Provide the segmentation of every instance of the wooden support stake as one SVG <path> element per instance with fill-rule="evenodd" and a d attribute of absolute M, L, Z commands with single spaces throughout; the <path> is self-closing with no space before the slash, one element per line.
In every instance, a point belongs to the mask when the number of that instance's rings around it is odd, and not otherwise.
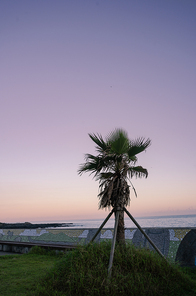
<path fill-rule="evenodd" d="M 111 250 L 110 255 L 109 265 L 108 270 L 108 278 L 112 277 L 111 276 L 112 268 L 114 253 L 115 246 L 116 240 L 117 230 L 119 218 L 119 210 L 117 210 L 115 220 L 115 225 L 113 237 Z"/>
<path fill-rule="evenodd" d="M 133 217 L 127 210 L 125 207 L 123 208 L 126 213 L 138 228 L 146 238 L 153 247 L 158 253 L 158 254 L 166 260 L 166 259 L 159 249 L 158 249 L 149 237 L 143 230 L 137 222 Z"/>
<path fill-rule="evenodd" d="M 97 231 L 93 237 L 90 241 L 90 243 L 93 242 L 96 237 L 102 229 L 109 219 L 113 213 L 114 211 L 114 209 L 112 209 L 112 210 L 108 215 Z"/>

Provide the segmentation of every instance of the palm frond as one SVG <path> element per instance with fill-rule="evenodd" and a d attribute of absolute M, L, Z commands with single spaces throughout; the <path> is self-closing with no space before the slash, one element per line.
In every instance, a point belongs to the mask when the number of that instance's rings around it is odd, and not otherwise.
<path fill-rule="evenodd" d="M 116 175 L 112 172 L 104 172 L 99 174 L 100 181 L 107 180 L 109 180 L 115 176 Z"/>
<path fill-rule="evenodd" d="M 95 175 L 95 176 L 102 170 L 103 166 L 102 162 L 102 158 L 98 156 L 95 156 L 90 154 L 86 154 L 85 157 L 86 162 L 83 164 L 81 164 L 78 170 L 78 174 L 80 174 L 80 175 L 85 172 L 90 172 L 90 176 L 93 172 Z"/>
<path fill-rule="evenodd" d="M 88 162 L 88 163 L 81 164 L 78 170 L 78 174 L 81 175 L 85 172 L 89 172 L 90 174 L 90 175 L 94 173 L 95 175 L 95 177 L 98 173 L 98 168 L 96 163 L 92 162 Z"/>
<path fill-rule="evenodd" d="M 85 157 L 86 162 L 85 163 L 80 165 L 78 172 L 80 175 L 85 172 L 90 172 L 90 174 L 95 173 L 95 177 L 99 172 L 103 171 L 107 171 L 108 170 L 110 166 L 110 162 L 111 158 L 106 156 L 103 157 L 102 155 L 95 156 L 91 154 L 86 154 Z"/>
<path fill-rule="evenodd" d="M 130 158 L 136 155 L 137 154 L 142 152 L 151 145 L 151 140 L 149 138 L 146 140 L 143 138 L 139 138 L 134 141 L 130 141 L 130 146 L 128 150 L 128 154 Z"/>
<path fill-rule="evenodd" d="M 129 178 L 129 181 L 134 192 L 137 199 L 137 193 L 135 187 L 134 188 L 133 184 Z"/>
<path fill-rule="evenodd" d="M 106 151 L 108 147 L 107 143 L 106 143 L 101 135 L 97 134 L 98 135 L 94 134 L 89 134 L 89 136 L 97 146 L 96 145 L 96 149 L 99 153 L 103 153 L 103 151 Z"/>
<path fill-rule="evenodd" d="M 131 162 L 136 163 L 138 159 L 137 158 L 134 154 L 133 156 L 130 156 L 129 159 Z"/>
<path fill-rule="evenodd" d="M 128 172 L 129 176 L 132 178 L 134 175 L 137 179 L 137 177 L 141 178 L 139 177 L 146 177 L 146 178 L 148 177 L 148 173 L 147 169 L 146 169 L 141 166 L 136 166 L 134 167 L 129 167 Z"/>
<path fill-rule="evenodd" d="M 129 141 L 127 133 L 124 130 L 120 129 L 116 129 L 112 132 L 111 132 L 107 138 L 107 141 L 110 147 L 110 149 L 111 153 L 115 153 L 115 154 L 119 155 L 127 153 L 127 152 L 129 145 Z"/>

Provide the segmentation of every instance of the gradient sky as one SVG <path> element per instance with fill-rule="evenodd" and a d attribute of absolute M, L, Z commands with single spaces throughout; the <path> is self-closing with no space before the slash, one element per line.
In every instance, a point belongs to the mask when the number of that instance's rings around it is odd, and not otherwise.
<path fill-rule="evenodd" d="M 88 0 L 32 0 L 8 0 L 0 2 L 0 165 L 0 222 L 46 221 L 99 218 L 105 218 L 108 212 L 98 209 L 98 183 L 86 174 L 80 177 L 77 172 L 80 163 L 84 163 L 84 153 L 95 153 L 94 145 L 87 133 L 100 133 L 104 137 L 115 128 L 125 128 L 131 140 L 142 136 L 152 140 L 152 144 L 146 151 L 138 156 L 138 164 L 148 169 L 150 176 L 146 179 L 132 179 L 137 192 L 138 198 L 131 191 L 131 204 L 128 209 L 135 216 L 183 214 L 196 214 L 196 135 L 196 0 L 190 0 L 104 0 L 100 1 Z"/>

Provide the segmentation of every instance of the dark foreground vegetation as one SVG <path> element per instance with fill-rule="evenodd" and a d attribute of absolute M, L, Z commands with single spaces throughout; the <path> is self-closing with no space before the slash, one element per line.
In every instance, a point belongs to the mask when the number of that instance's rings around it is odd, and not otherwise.
<path fill-rule="evenodd" d="M 158 255 L 145 249 L 137 249 L 130 245 L 128 245 L 124 248 L 116 245 L 111 280 L 107 279 L 107 272 L 111 243 L 104 242 L 100 244 L 95 244 L 80 248 L 76 250 L 67 252 L 66 254 L 55 255 L 55 253 L 47 252 L 39 248 L 35 248 L 31 253 L 26 255 L 0 256 L 0 290 L 2 296 L 22 296 L 26 295 L 49 296 L 63 296 L 61 295 L 78 296 L 83 295 L 87 296 L 102 295 L 112 296 L 119 295 L 138 295 L 166 296 L 170 295 L 191 296 L 196 295 L 196 270 L 185 268 L 183 269 L 176 265 L 169 264 Z"/>

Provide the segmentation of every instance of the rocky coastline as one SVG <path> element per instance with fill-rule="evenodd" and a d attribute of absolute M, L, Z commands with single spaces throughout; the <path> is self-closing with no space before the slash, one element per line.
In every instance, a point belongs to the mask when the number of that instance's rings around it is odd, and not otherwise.
<path fill-rule="evenodd" d="M 19 223 L 1 223 L 0 221 L 0 229 L 30 229 L 45 228 L 62 227 L 69 227 L 73 226 L 73 223 L 44 223 L 34 224 L 29 222 Z"/>

